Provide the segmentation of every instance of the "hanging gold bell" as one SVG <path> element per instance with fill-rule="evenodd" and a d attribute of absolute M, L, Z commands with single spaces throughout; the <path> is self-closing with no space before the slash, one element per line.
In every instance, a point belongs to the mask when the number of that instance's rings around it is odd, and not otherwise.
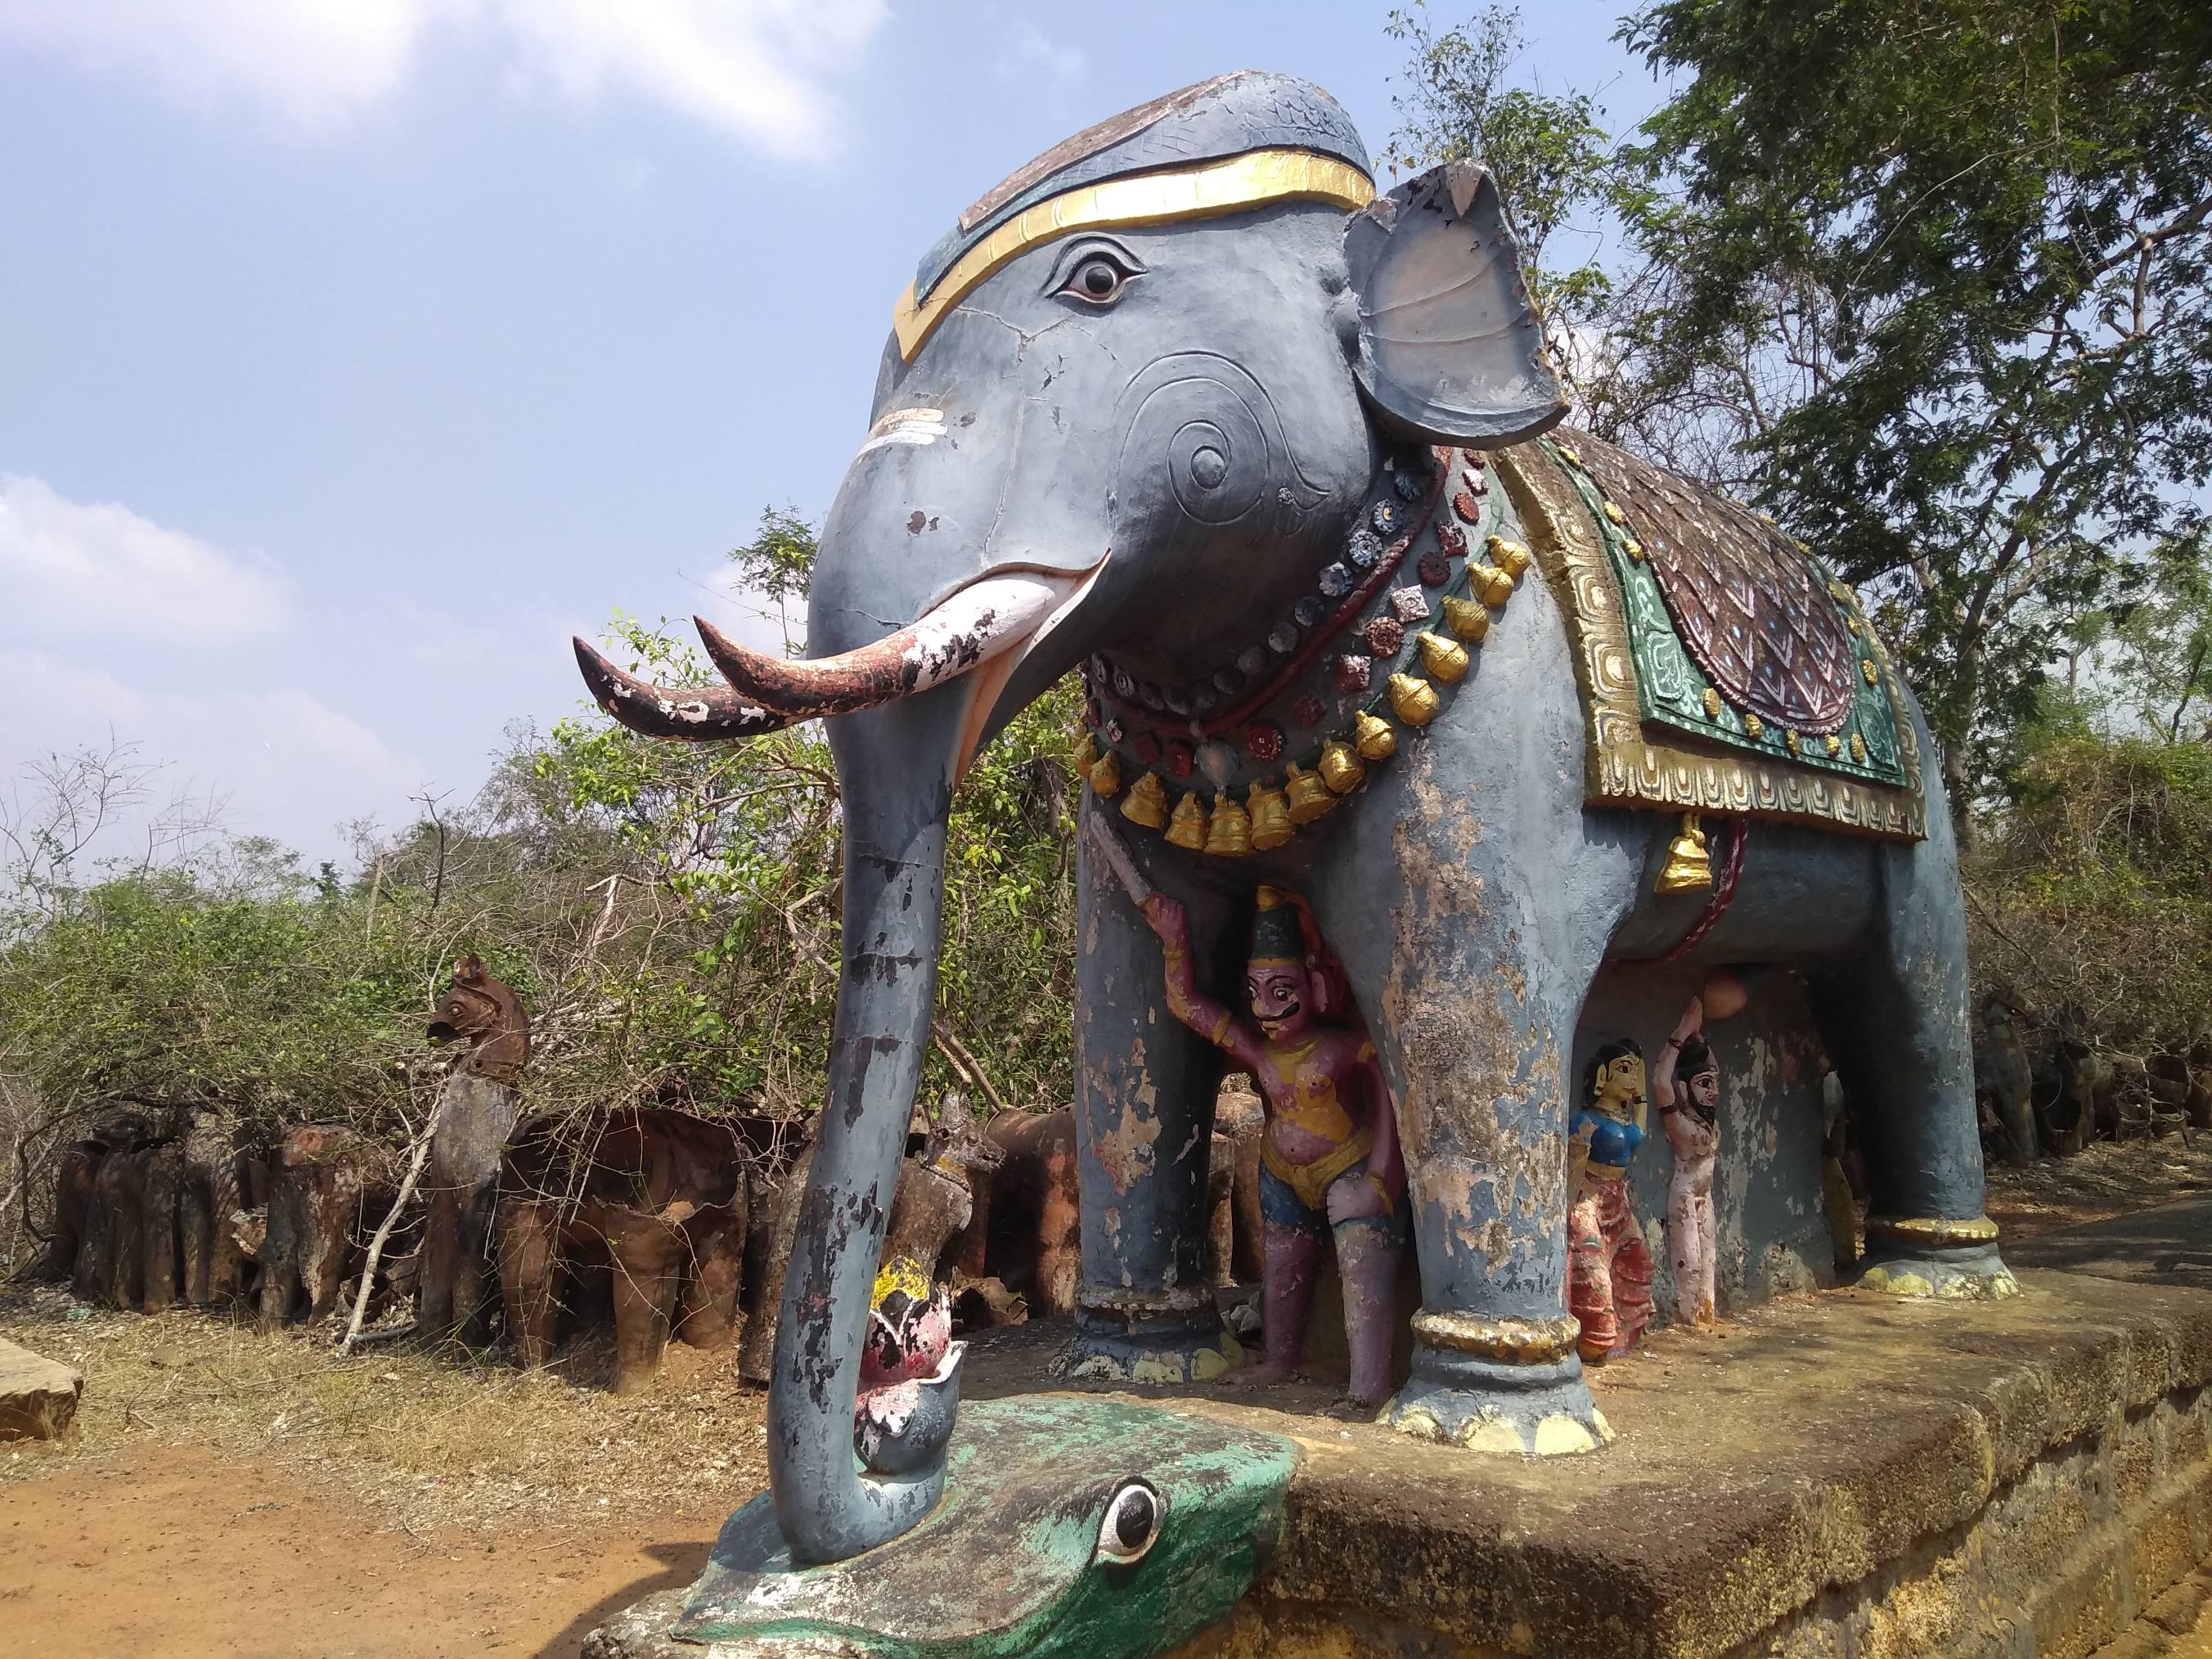
<path fill-rule="evenodd" d="M 1513 580 L 1502 568 L 1488 564 L 1474 564 L 1468 568 L 1472 595 L 1483 605 L 1494 607 L 1503 605 L 1510 597 L 1514 586 Z"/>
<path fill-rule="evenodd" d="M 1445 626 L 1455 638 L 1470 644 L 1478 644 L 1486 636 L 1491 620 L 1488 611 L 1475 600 L 1448 596 L 1442 601 Z"/>
<path fill-rule="evenodd" d="M 1462 647 L 1452 640 L 1432 632 L 1425 632 L 1417 637 L 1419 651 L 1424 670 L 1434 679 L 1446 684 L 1455 684 L 1464 678 L 1469 667 L 1468 655 Z"/>
<path fill-rule="evenodd" d="M 1348 793 L 1360 787 L 1365 777 L 1365 765 L 1357 751 L 1342 740 L 1332 740 L 1325 745 L 1318 763 L 1319 775 L 1328 788 L 1338 795 Z"/>
<path fill-rule="evenodd" d="M 1250 821 L 1245 811 L 1225 791 L 1216 798 L 1203 851 L 1214 856 L 1241 857 L 1251 853 Z"/>
<path fill-rule="evenodd" d="M 1529 548 L 1516 540 L 1494 535 L 1487 538 L 1486 550 L 1492 562 L 1513 581 L 1516 581 L 1529 566 L 1532 557 Z"/>
<path fill-rule="evenodd" d="M 1389 678 L 1389 694 L 1394 712 L 1408 725 L 1419 727 L 1425 726 L 1438 713 L 1440 700 L 1433 687 L 1421 678 L 1395 672 Z"/>
<path fill-rule="evenodd" d="M 1681 830 L 1670 844 L 1668 859 L 1655 883 L 1654 891 L 1662 895 L 1707 889 L 1712 885 L 1711 866 L 1705 837 L 1696 813 L 1685 813 Z"/>
<path fill-rule="evenodd" d="M 1117 757 L 1115 751 L 1108 749 L 1091 767 L 1088 775 L 1090 785 L 1095 793 L 1102 799 L 1109 799 L 1120 790 L 1121 783 Z"/>
<path fill-rule="evenodd" d="M 1072 756 L 1073 768 L 1078 775 L 1087 778 L 1098 757 L 1095 739 L 1087 727 L 1079 724 L 1074 732 Z"/>
<path fill-rule="evenodd" d="M 1170 844 L 1191 851 L 1200 851 L 1206 847 L 1207 823 L 1205 811 L 1194 793 L 1185 793 L 1175 806 L 1165 838 Z"/>
<path fill-rule="evenodd" d="M 1746 713 L 1741 719 L 1746 736 L 1755 742 L 1762 738 L 1765 729 L 1763 722 L 1756 714 Z"/>
<path fill-rule="evenodd" d="M 1158 830 L 1164 829 L 1168 822 L 1168 811 L 1164 786 L 1157 774 L 1148 771 L 1133 787 L 1122 801 L 1120 810 L 1124 817 L 1145 828 Z"/>
<path fill-rule="evenodd" d="M 1263 783 L 1255 780 L 1248 791 L 1248 808 L 1250 823 L 1250 846 L 1255 850 L 1270 850 L 1290 841 L 1295 833 L 1285 798 L 1280 791 L 1267 787 Z"/>
<path fill-rule="evenodd" d="M 1289 819 L 1293 825 L 1304 826 L 1326 815 L 1337 803 L 1322 775 L 1301 769 L 1294 762 L 1287 767 L 1286 793 Z M 1328 761 L 1326 749 L 1321 763 L 1325 768 Z M 1333 748 L 1342 749 L 1342 744 L 1332 744 Z"/>
<path fill-rule="evenodd" d="M 1354 739 L 1358 756 L 1365 761 L 1380 763 L 1395 753 L 1396 744 L 1395 732 L 1387 721 L 1370 713 L 1363 712 L 1355 718 Z"/>

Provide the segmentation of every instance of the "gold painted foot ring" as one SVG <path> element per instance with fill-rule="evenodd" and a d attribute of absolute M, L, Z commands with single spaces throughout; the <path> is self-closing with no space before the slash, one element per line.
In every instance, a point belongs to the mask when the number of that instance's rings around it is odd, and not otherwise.
<path fill-rule="evenodd" d="M 1970 1218 L 1914 1218 L 1889 1216 L 1869 1216 L 1865 1225 L 1869 1239 L 1899 1244 L 1937 1248 L 1962 1248 L 1994 1244 L 1999 1236 L 1998 1225 L 1984 1215 Z"/>
<path fill-rule="evenodd" d="M 1543 1321 L 1510 1317 L 1489 1319 L 1449 1312 L 1423 1310 L 1414 1316 L 1411 1324 L 1415 1338 L 1431 1346 L 1504 1363 L 1531 1364 L 1558 1361 L 1575 1348 L 1581 1328 L 1571 1316 Z"/>

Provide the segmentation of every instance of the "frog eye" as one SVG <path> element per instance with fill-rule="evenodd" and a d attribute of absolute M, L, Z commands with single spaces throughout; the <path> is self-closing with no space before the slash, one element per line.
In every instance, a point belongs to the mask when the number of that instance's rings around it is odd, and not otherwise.
<path fill-rule="evenodd" d="M 1158 1539 L 1164 1513 L 1164 1501 L 1149 1484 L 1139 1479 L 1130 1479 L 1117 1488 L 1108 1502 L 1101 1523 L 1096 1553 L 1099 1560 L 1127 1565 L 1141 1559 Z"/>

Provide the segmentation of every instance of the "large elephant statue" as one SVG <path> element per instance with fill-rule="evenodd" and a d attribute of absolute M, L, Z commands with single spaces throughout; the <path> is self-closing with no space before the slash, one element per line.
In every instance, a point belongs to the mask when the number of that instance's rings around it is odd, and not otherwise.
<path fill-rule="evenodd" d="M 1584 1450 L 1610 1437 L 1583 1380 L 1565 1301 L 1573 1033 L 1601 970 L 1641 958 L 1784 964 L 1800 972 L 1861 1120 L 1874 1208 L 1866 1282 L 1907 1294 L 1998 1294 L 2010 1286 L 1982 1206 L 1960 878 L 1926 727 L 1850 592 L 1766 520 L 1589 438 L 1548 434 L 1565 411 L 1491 178 L 1474 165 L 1441 167 L 1378 195 L 1358 132 L 1328 94 L 1301 81 L 1246 71 L 1188 88 L 1082 132 L 1018 171 L 963 212 L 896 306 L 864 439 L 823 528 L 803 661 L 757 654 L 701 626 L 726 686 L 654 688 L 577 645 L 601 705 L 636 730 L 696 741 L 826 718 L 844 802 L 843 960 L 828 1094 L 785 1294 L 769 1409 L 773 1510 L 793 1561 L 835 1562 L 898 1535 L 936 1502 L 943 1466 L 872 1475 L 855 1463 L 853 1412 L 872 1287 L 936 994 L 948 805 L 978 746 L 1071 670 L 1085 675 L 1085 814 L 1111 813 L 1146 880 L 1185 907 L 1199 982 L 1230 997 L 1258 884 L 1301 894 L 1348 977 L 1397 1105 L 1422 1289 L 1411 1375 L 1384 1411 L 1398 1429 L 1474 1450 Z M 1159 944 L 1083 837 L 1076 1028 L 1083 1223 L 1074 1370 L 1109 1376 L 1201 1380 L 1232 1362 L 1206 1272 L 1208 1133 L 1223 1054 L 1169 1014 Z"/>

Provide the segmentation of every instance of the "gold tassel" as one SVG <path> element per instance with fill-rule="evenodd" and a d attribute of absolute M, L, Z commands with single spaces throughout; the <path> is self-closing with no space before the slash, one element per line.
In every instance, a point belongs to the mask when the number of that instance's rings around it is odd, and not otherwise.
<path fill-rule="evenodd" d="M 1513 579 L 1499 568 L 1486 564 L 1474 564 L 1468 567 L 1470 589 L 1474 598 L 1483 605 L 1494 607 L 1503 605 L 1513 592 Z"/>
<path fill-rule="evenodd" d="M 1419 651 L 1425 671 L 1436 680 L 1446 684 L 1456 684 L 1465 677 L 1470 665 L 1467 652 L 1460 644 L 1433 632 L 1425 632 L 1418 636 Z"/>
<path fill-rule="evenodd" d="M 1325 745 L 1318 764 L 1321 778 L 1328 788 L 1338 795 L 1346 794 L 1360 787 L 1365 777 L 1365 766 L 1359 754 L 1351 746 L 1340 740 L 1333 740 Z M 1385 738 L 1389 737 L 1388 726 L 1382 727 Z"/>
<path fill-rule="evenodd" d="M 1697 813 L 1684 813 L 1681 831 L 1670 844 L 1668 859 L 1655 883 L 1654 891 L 1662 895 L 1708 889 L 1712 885 L 1711 865 L 1705 838 Z"/>
<path fill-rule="evenodd" d="M 1419 677 L 1395 673 L 1389 678 L 1389 693 L 1393 709 L 1401 720 L 1415 727 L 1424 726 L 1438 713 L 1440 700 L 1433 687 Z"/>
<path fill-rule="evenodd" d="M 1529 566 L 1532 556 L 1528 547 L 1516 540 L 1494 535 L 1487 538 L 1486 547 L 1491 559 L 1505 574 L 1510 581 L 1516 582 Z"/>
<path fill-rule="evenodd" d="M 1164 786 L 1157 774 L 1148 771 L 1133 787 L 1122 802 L 1120 810 L 1124 817 L 1145 828 L 1156 830 L 1164 828 L 1168 821 L 1168 812 Z"/>
<path fill-rule="evenodd" d="M 1109 799 L 1120 790 L 1121 783 L 1117 757 L 1115 751 L 1109 750 L 1101 756 L 1089 773 L 1089 781 L 1095 793 L 1102 799 Z"/>
<path fill-rule="evenodd" d="M 1224 790 L 1216 799 L 1203 851 L 1214 856 L 1237 857 L 1247 855 L 1251 850 L 1249 820 L 1245 811 Z"/>
<path fill-rule="evenodd" d="M 1295 832 L 1284 794 L 1255 780 L 1248 791 L 1248 808 L 1250 823 L 1250 845 L 1255 850 L 1267 851 L 1290 842 Z"/>
<path fill-rule="evenodd" d="M 1470 644 L 1480 644 L 1486 635 L 1491 621 L 1488 611 L 1477 602 L 1456 597 L 1447 597 L 1442 601 L 1445 626 L 1457 639 Z"/>
<path fill-rule="evenodd" d="M 1205 848 L 1206 838 L 1206 820 L 1205 811 L 1194 793 L 1185 793 L 1176 805 L 1165 837 L 1170 844 L 1187 850 L 1200 851 Z"/>
<path fill-rule="evenodd" d="M 1387 721 L 1370 713 L 1363 712 L 1356 717 L 1354 729 L 1355 744 L 1359 757 L 1365 761 L 1377 763 L 1389 759 L 1396 750 L 1395 733 Z"/>
<path fill-rule="evenodd" d="M 1333 810 L 1337 801 L 1322 775 L 1301 769 L 1295 763 L 1288 764 L 1286 791 L 1289 819 L 1292 824 L 1301 826 L 1314 822 Z M 1328 751 L 1325 749 L 1321 765 L 1325 769 L 1328 763 Z M 1342 750 L 1342 744 L 1334 744 L 1329 747 Z"/>

